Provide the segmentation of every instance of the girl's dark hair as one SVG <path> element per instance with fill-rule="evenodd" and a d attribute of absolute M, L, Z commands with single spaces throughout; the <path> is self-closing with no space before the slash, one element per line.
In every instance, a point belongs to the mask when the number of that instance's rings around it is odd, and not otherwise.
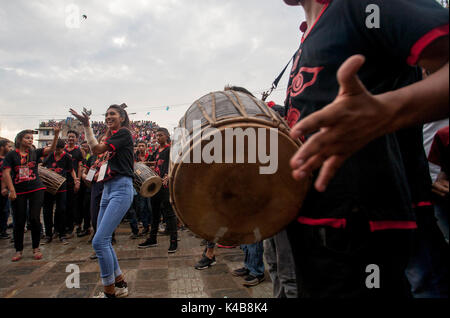
<path fill-rule="evenodd" d="M 121 127 L 128 128 L 126 129 L 130 130 L 130 121 L 127 113 L 125 109 L 125 108 L 129 107 L 124 103 L 120 105 L 117 105 L 115 104 L 108 107 L 108 110 L 112 108 L 118 111 L 119 114 L 121 118 L 124 118 L 124 122 L 121 123 Z M 106 136 L 110 137 L 112 134 L 110 130 L 110 129 L 107 130 Z"/>
<path fill-rule="evenodd" d="M 18 149 L 20 148 L 20 144 L 22 140 L 26 134 L 30 134 L 33 135 L 34 131 L 32 130 L 23 130 L 16 135 L 14 143 L 15 144 L 15 148 Z"/>
<path fill-rule="evenodd" d="M 8 144 L 8 140 L 4 139 L 1 139 L 0 142 L 0 148 L 3 147 L 4 147 Z"/>

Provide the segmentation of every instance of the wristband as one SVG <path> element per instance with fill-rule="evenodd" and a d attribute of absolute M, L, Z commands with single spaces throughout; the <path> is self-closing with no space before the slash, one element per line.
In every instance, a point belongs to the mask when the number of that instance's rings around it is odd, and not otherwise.
<path fill-rule="evenodd" d="M 89 126 L 88 127 L 84 127 L 84 129 L 86 137 L 87 142 L 92 152 L 95 146 L 98 145 L 98 141 L 95 138 L 93 133 L 93 129 Z"/>

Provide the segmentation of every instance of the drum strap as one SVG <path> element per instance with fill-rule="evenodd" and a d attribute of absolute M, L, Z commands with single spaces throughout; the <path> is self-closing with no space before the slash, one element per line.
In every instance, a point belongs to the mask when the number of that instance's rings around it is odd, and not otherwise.
<path fill-rule="evenodd" d="M 262 93 L 262 101 L 266 101 L 266 100 L 277 87 L 285 72 L 288 67 L 293 60 L 297 53 L 297 51 L 292 57 L 284 68 L 279 75 L 272 84 L 272 87 L 267 91 Z"/>

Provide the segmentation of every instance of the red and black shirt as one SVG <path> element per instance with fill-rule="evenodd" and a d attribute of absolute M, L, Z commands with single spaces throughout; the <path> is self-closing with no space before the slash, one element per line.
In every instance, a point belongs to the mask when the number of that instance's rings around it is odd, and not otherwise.
<path fill-rule="evenodd" d="M 294 59 L 294 63 L 290 76 L 285 105 L 288 122 L 291 126 L 334 101 L 339 91 L 336 75 L 339 68 L 351 55 L 362 54 L 367 58 L 358 75 L 365 86 L 373 94 L 381 94 L 413 83 L 419 80 L 416 65 L 422 52 L 431 42 L 440 37 L 448 35 L 448 11 L 435 1 L 425 0 L 334 0 L 325 6 L 318 19 L 302 39 L 301 45 Z M 406 151 L 408 158 L 403 158 L 399 144 L 400 140 L 396 134 L 389 134 L 374 140 L 349 158 L 338 171 L 323 194 L 311 189 L 300 212 L 304 223 L 315 223 L 317 219 L 333 220 L 332 224 L 341 228 L 345 223 L 345 219 L 355 212 L 364 213 L 371 221 L 372 230 L 379 229 L 392 224 L 401 228 L 415 228 L 411 194 L 403 161 L 411 160 L 421 161 L 418 147 L 406 145 L 412 152 Z M 367 28 L 366 23 L 368 6 L 374 4 L 380 8 L 380 28 Z"/>
<path fill-rule="evenodd" d="M 44 149 L 29 150 L 25 156 L 22 155 L 19 150 L 11 151 L 7 154 L 3 162 L 3 169 L 11 168 L 11 177 L 17 195 L 25 194 L 41 190 L 45 190 L 46 188 L 39 177 L 37 159 L 43 156 Z"/>
<path fill-rule="evenodd" d="M 50 154 L 43 162 L 43 166 L 53 171 L 66 178 L 69 176 L 74 169 L 73 168 L 72 158 L 65 152 L 63 152 L 58 160 L 55 157 L 55 153 Z M 58 192 L 67 192 L 67 182 L 63 182 L 65 183 L 59 188 Z"/>
<path fill-rule="evenodd" d="M 135 162 L 147 162 L 150 156 L 151 155 L 147 152 L 144 156 L 141 156 L 139 152 L 136 152 L 134 158 Z"/>
<path fill-rule="evenodd" d="M 110 150 L 107 154 L 108 166 L 104 181 L 106 181 L 112 178 L 117 175 L 127 176 L 133 178 L 134 176 L 134 168 L 133 170 L 134 162 L 134 152 L 133 139 L 130 131 L 126 128 L 122 128 L 116 131 L 113 131 L 112 136 L 106 139 L 105 144 L 109 146 Z"/>
<path fill-rule="evenodd" d="M 77 177 L 78 177 L 78 175 L 79 163 L 83 161 L 83 156 L 81 150 L 79 146 L 75 146 L 72 150 L 69 151 L 68 146 L 65 147 L 65 152 L 71 156 L 72 164 L 74 170 Z M 73 185 L 74 181 L 70 173 L 67 176 L 67 184 Z"/>
<path fill-rule="evenodd" d="M 155 172 L 162 178 L 164 178 L 166 174 L 168 174 L 169 169 L 170 151 L 170 144 L 168 144 L 163 147 L 161 147 L 153 154 L 152 161 L 156 161 Z"/>

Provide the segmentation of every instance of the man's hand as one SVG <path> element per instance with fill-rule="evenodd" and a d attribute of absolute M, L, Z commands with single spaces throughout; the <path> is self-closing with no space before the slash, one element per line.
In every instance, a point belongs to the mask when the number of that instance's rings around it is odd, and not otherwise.
<path fill-rule="evenodd" d="M 16 200 L 17 197 L 16 192 L 17 191 L 13 190 L 9 192 L 9 199 L 12 201 Z"/>
<path fill-rule="evenodd" d="M 75 185 L 74 186 L 74 192 L 77 193 L 78 193 L 78 192 L 80 188 L 80 181 L 78 178 L 74 180 Z"/>
<path fill-rule="evenodd" d="M 442 197 L 448 196 L 449 192 L 449 182 L 450 181 L 441 179 L 442 180 L 437 180 L 432 186 L 432 192 Z"/>
<path fill-rule="evenodd" d="M 166 174 L 162 180 L 163 185 L 166 186 L 168 185 L 169 179 L 168 175 Z"/>
<path fill-rule="evenodd" d="M 55 135 L 59 135 L 59 134 L 61 130 L 61 123 L 58 123 L 57 125 L 53 127 L 53 128 Z"/>
<path fill-rule="evenodd" d="M 324 192 L 328 184 L 345 160 L 372 140 L 384 134 L 386 129 L 389 124 L 390 108 L 382 99 L 370 94 L 358 78 L 357 73 L 366 60 L 362 55 L 355 55 L 346 60 L 340 68 L 337 74 L 337 78 L 340 85 L 340 90 L 335 100 L 330 104 L 299 122 L 291 131 L 291 137 L 296 139 L 302 136 L 316 132 L 298 151 L 292 158 L 290 163 L 293 170 L 294 179 L 299 180 L 307 177 L 315 170 L 321 167 L 320 173 L 315 183 L 316 190 Z"/>

